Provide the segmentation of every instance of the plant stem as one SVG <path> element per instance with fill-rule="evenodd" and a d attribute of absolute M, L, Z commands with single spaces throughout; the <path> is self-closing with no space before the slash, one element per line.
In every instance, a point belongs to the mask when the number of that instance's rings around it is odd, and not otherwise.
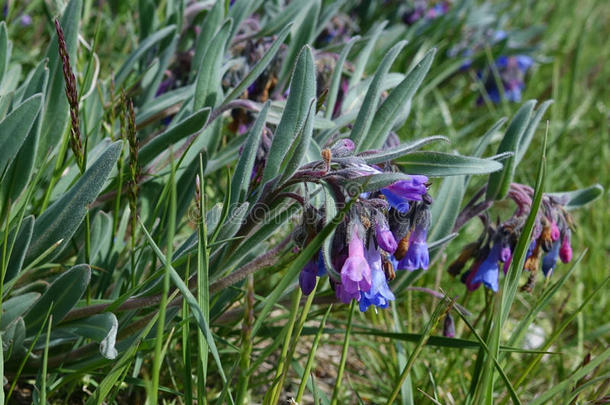
<path fill-rule="evenodd" d="M 355 311 L 356 301 L 352 300 L 349 311 L 348 322 L 343 345 L 341 358 L 337 375 L 335 386 L 332 394 L 331 405 L 337 405 L 338 397 L 341 386 L 342 378 L 344 371 L 346 363 L 349 346 L 350 339 L 350 335 L 352 326 L 353 315 Z"/>

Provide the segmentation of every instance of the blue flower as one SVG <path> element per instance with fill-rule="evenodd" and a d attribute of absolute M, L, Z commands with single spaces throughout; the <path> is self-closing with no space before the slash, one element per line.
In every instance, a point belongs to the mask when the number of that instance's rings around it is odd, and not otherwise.
<path fill-rule="evenodd" d="M 421 201 L 423 196 L 427 191 L 426 185 L 428 178 L 422 175 L 412 175 L 409 180 L 404 180 L 398 181 L 380 190 L 384 196 L 390 205 L 390 206 L 403 213 L 409 212 L 409 201 Z"/>
<path fill-rule="evenodd" d="M 366 312 L 368 308 L 372 305 L 382 308 L 387 308 L 389 304 L 389 301 L 395 300 L 395 297 L 387 284 L 386 277 L 382 268 L 382 263 L 380 253 L 371 246 L 366 253 L 366 257 L 371 271 L 371 277 L 372 281 L 370 290 L 366 292 L 361 291 L 360 296 L 359 305 L 361 312 Z"/>
<path fill-rule="evenodd" d="M 400 260 L 397 267 L 398 270 L 406 269 L 412 271 L 420 268 L 426 270 L 429 264 L 429 253 L 426 240 L 427 234 L 427 230 L 425 226 L 421 225 L 417 225 L 411 234 L 409 240 L 409 246 L 405 257 Z"/>
<path fill-rule="evenodd" d="M 548 276 L 552 275 L 553 270 L 556 265 L 559 252 L 561 244 L 561 240 L 558 240 L 553 243 L 551 250 L 544 256 L 542 263 L 542 269 L 544 276 Z"/>
<path fill-rule="evenodd" d="M 497 293 L 499 287 L 498 279 L 499 275 L 499 268 L 498 263 L 502 249 L 501 243 L 495 243 L 485 260 L 480 265 L 476 273 L 472 279 L 472 284 L 483 283 L 485 287 Z"/>
<path fill-rule="evenodd" d="M 299 276 L 299 284 L 302 291 L 304 295 L 308 295 L 312 292 L 316 285 L 317 279 L 316 279 L 318 268 L 316 262 L 310 260 L 302 270 Z"/>
<path fill-rule="evenodd" d="M 377 224 L 376 229 L 376 239 L 379 247 L 389 253 L 394 253 L 397 248 L 397 243 L 394 236 L 388 227 L 384 224 Z"/>

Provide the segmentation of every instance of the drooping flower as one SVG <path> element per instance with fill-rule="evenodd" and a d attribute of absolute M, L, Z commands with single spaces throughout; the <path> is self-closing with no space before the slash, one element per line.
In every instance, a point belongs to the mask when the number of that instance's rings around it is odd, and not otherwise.
<path fill-rule="evenodd" d="M 559 252 L 559 256 L 562 262 L 566 263 L 570 262 L 572 258 L 571 237 L 571 233 L 569 229 L 567 229 L 564 234 L 561 242 L 561 246 Z"/>
<path fill-rule="evenodd" d="M 398 269 L 400 270 L 404 269 L 412 271 L 420 268 L 426 270 L 429 264 L 429 254 L 426 240 L 427 234 L 427 228 L 422 224 L 418 224 L 410 235 L 409 242 L 409 246 L 405 256 L 398 264 Z"/>
<path fill-rule="evenodd" d="M 455 325 L 454 320 L 450 313 L 447 313 L 444 320 L 443 331 L 443 336 L 452 338 L 455 337 Z"/>
<path fill-rule="evenodd" d="M 498 261 L 500 260 L 500 254 L 502 249 L 501 244 L 495 243 L 491 249 L 487 257 L 482 262 L 472 280 L 473 283 L 482 283 L 487 288 L 495 292 L 499 290 L 499 285 L 498 281 L 499 273 Z"/>
<path fill-rule="evenodd" d="M 386 224 L 377 224 L 376 229 L 376 239 L 379 247 L 389 253 L 394 253 L 397 247 L 397 243 L 392 233 Z"/>
<path fill-rule="evenodd" d="M 396 298 L 388 286 L 385 274 L 382 268 L 382 262 L 380 253 L 372 246 L 366 251 L 366 256 L 371 272 L 372 281 L 370 290 L 365 292 L 361 290 L 359 304 L 361 312 L 365 312 L 372 305 L 382 308 L 387 308 L 390 301 Z"/>
<path fill-rule="evenodd" d="M 561 242 L 558 240 L 553 243 L 551 250 L 544 256 L 542 263 L 542 271 L 545 276 L 550 276 L 556 264 L 559 253 Z"/>
<path fill-rule="evenodd" d="M 369 291 L 371 287 L 371 271 L 368 263 L 364 255 L 364 246 L 355 227 L 354 226 L 351 239 L 348 246 L 349 254 L 341 269 L 341 284 L 344 291 L 350 295 L 359 294 L 360 291 Z"/>
<path fill-rule="evenodd" d="M 551 240 L 553 241 L 557 241 L 560 237 L 560 232 L 559 227 L 558 227 L 556 222 L 553 221 L 551 224 Z"/>
<path fill-rule="evenodd" d="M 316 280 L 318 268 L 316 262 L 311 259 L 302 270 L 299 276 L 299 284 L 302 291 L 304 295 L 308 295 L 312 292 L 316 285 Z"/>
<path fill-rule="evenodd" d="M 409 210 L 409 201 L 422 201 L 422 197 L 427 191 L 426 185 L 428 178 L 422 175 L 412 175 L 409 180 L 401 180 L 396 182 L 391 185 L 381 189 L 382 194 L 385 196 L 390 206 L 394 208 L 400 212 L 405 213 Z"/>

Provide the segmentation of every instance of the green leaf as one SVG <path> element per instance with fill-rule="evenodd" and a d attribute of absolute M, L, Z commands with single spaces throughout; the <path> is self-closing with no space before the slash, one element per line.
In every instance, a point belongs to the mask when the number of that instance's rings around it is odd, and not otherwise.
<path fill-rule="evenodd" d="M 219 101 L 221 96 L 221 67 L 229 36 L 232 25 L 232 20 L 228 19 L 223 25 L 216 35 L 212 39 L 203 57 L 204 64 L 202 63 L 197 76 L 195 84 L 194 103 L 194 109 L 197 110 L 203 107 L 215 107 Z"/>
<path fill-rule="evenodd" d="M 118 70 L 115 79 L 115 84 L 116 88 L 121 88 L 122 85 L 136 65 L 137 62 L 150 50 L 163 40 L 176 32 L 176 25 L 169 25 L 159 30 L 142 41 L 136 50 L 131 53 L 129 57 Z"/>
<path fill-rule="evenodd" d="M 425 55 L 419 63 L 408 73 L 403 81 L 396 88 L 395 87 L 376 112 L 372 123 L 370 129 L 363 142 L 362 150 L 381 148 L 385 143 L 387 136 L 401 115 L 400 113 L 411 100 L 415 93 L 422 83 L 432 64 L 437 49 L 431 49 Z"/>
<path fill-rule="evenodd" d="M 327 119 L 331 119 L 333 114 L 339 92 L 344 65 L 351 49 L 355 42 L 361 38 L 358 35 L 350 39 L 343 47 L 335 66 L 328 91 L 325 116 Z"/>
<path fill-rule="evenodd" d="M 258 116 L 254 124 L 250 130 L 234 172 L 231 184 L 231 204 L 239 203 L 245 201 L 250 181 L 252 169 L 253 169 L 264 126 L 271 101 L 267 101 Z"/>
<path fill-rule="evenodd" d="M 121 141 L 117 141 L 109 146 L 99 158 L 91 165 L 74 185 L 60 198 L 56 201 L 36 219 L 32 239 L 25 260 L 26 266 L 55 244 L 61 241 L 61 247 L 55 250 L 48 258 L 49 261 L 58 254 L 63 247 L 67 245 L 85 216 L 89 205 L 94 201 L 102 189 L 108 176 L 116 164 L 121 148 Z"/>
<path fill-rule="evenodd" d="M 510 152 L 516 153 L 521 138 L 528 126 L 536 101 L 534 100 L 528 100 L 517 112 L 509 125 L 505 134 L 498 148 L 497 153 Z M 503 199 L 505 196 L 512 181 L 517 163 L 514 156 L 506 161 L 502 170 L 496 173 L 491 174 L 489 178 L 486 196 L 487 201 Z"/>
<path fill-rule="evenodd" d="M 68 115 L 69 106 L 65 93 L 65 85 L 62 62 L 58 52 L 57 34 L 53 34 L 46 53 L 48 59 L 49 75 L 48 85 L 45 92 L 42 124 L 37 156 L 38 163 L 47 156 L 49 150 L 53 150 L 59 143 L 69 122 Z M 67 49 L 71 64 L 75 66 L 78 35 L 82 5 L 82 0 L 70 0 L 65 9 L 60 21 L 64 34 Z"/>
<path fill-rule="evenodd" d="M 36 159 L 41 129 L 42 114 L 39 113 L 28 135 L 22 145 L 18 153 L 9 168 L 5 176 L 4 182 L 0 188 L 7 194 L 5 198 L 9 198 L 12 201 L 16 201 L 30 180 Z M 33 96 L 34 94 L 44 92 L 48 81 L 49 71 L 47 67 L 47 60 L 45 59 L 38 64 L 36 68 L 32 71 L 27 80 L 22 86 L 24 87 L 22 98 L 27 98 Z M 45 102 L 43 99 L 43 106 Z"/>
<path fill-rule="evenodd" d="M 265 183 L 279 174 L 281 164 L 290 145 L 301 127 L 303 126 L 308 114 L 310 100 L 315 97 L 316 88 L 315 69 L 313 57 L 310 47 L 306 45 L 301 51 L 297 59 L 290 85 L 290 90 L 284 111 L 280 121 L 275 131 L 263 175 L 262 183 Z"/>
<path fill-rule="evenodd" d="M 566 192 L 560 192 L 550 193 L 548 194 L 562 201 L 566 201 L 564 208 L 570 210 L 580 208 L 592 202 L 601 196 L 604 192 L 604 188 L 600 184 L 596 184 L 587 188 Z"/>
<path fill-rule="evenodd" d="M 8 264 L 4 278 L 4 282 L 9 281 L 16 277 L 21 269 L 32 238 L 34 226 L 34 216 L 30 215 L 23 220 L 11 251 Z M 10 248 L 14 235 L 9 234 L 9 239 L 8 237 L 9 244 L 8 248 Z"/>
<path fill-rule="evenodd" d="M 371 28 L 369 32 L 365 38 L 366 44 L 362 50 L 358 55 L 358 57 L 354 65 L 354 69 L 349 82 L 349 88 L 354 87 L 361 79 L 371 54 L 378 39 L 388 22 L 386 21 L 382 21 Z"/>
<path fill-rule="evenodd" d="M 0 331 L 4 331 L 11 323 L 26 312 L 39 298 L 41 294 L 37 292 L 28 292 L 11 298 L 2 303 L 2 318 L 0 324 Z"/>
<path fill-rule="evenodd" d="M 47 311 L 50 307 L 54 326 L 60 322 L 70 310 L 74 307 L 85 291 L 89 283 L 91 274 L 91 270 L 89 266 L 85 264 L 81 264 L 73 267 L 55 279 L 49 287 L 30 309 L 24 317 L 28 336 L 38 331 L 43 325 Z"/>
<path fill-rule="evenodd" d="M 118 321 L 115 315 L 111 312 L 94 315 L 89 317 L 66 323 L 55 329 L 55 331 L 64 331 L 93 340 L 100 343 L 100 352 L 102 356 L 108 359 L 115 359 L 119 355 L 115 346 L 118 327 Z"/>
<path fill-rule="evenodd" d="M 309 150 L 313 132 L 313 124 L 315 112 L 315 99 L 311 99 L 309 111 L 304 124 L 300 129 L 290 148 L 287 152 L 281 169 L 281 178 L 280 183 L 288 179 L 296 172 L 303 162 Z"/>
<path fill-rule="evenodd" d="M 430 176 L 453 176 L 469 174 L 483 174 L 497 171 L 502 169 L 502 164 L 493 160 L 487 159 L 483 159 L 447 153 L 424 151 L 426 152 L 417 152 L 409 154 L 396 161 L 403 171 L 413 174 L 418 174 Z"/>
<path fill-rule="evenodd" d="M 362 151 L 365 141 L 365 137 L 368 133 L 373 121 L 381 93 L 381 86 L 388 72 L 397 56 L 406 44 L 406 41 L 400 41 L 391 48 L 383 58 L 376 71 L 357 116 L 352 130 L 349 137 L 354 141 L 356 153 Z"/>
<path fill-rule="evenodd" d="M 309 43 L 313 42 L 315 30 L 320 12 L 320 0 L 311 0 L 301 4 L 301 11 L 305 13 L 298 26 L 293 27 L 293 32 L 281 69 L 278 80 L 281 86 L 285 85 L 286 79 L 291 69 L 303 46 Z"/>
<path fill-rule="evenodd" d="M 0 122 L 0 177 L 9 164 L 16 156 L 27 137 L 41 108 L 42 98 L 40 93 L 29 98 L 22 103 Z"/>
<path fill-rule="evenodd" d="M 138 154 L 139 164 L 144 165 L 150 162 L 169 147 L 183 139 L 203 129 L 206 123 L 210 113 L 210 108 L 205 107 L 197 111 L 163 133 L 156 136 L 139 150 Z"/>
<path fill-rule="evenodd" d="M 553 100 L 548 100 L 542 103 L 534 115 L 529 122 L 526 129 L 520 138 L 516 152 L 516 161 L 515 165 L 518 165 L 526 153 L 529 146 L 541 119 L 548 108 L 553 102 Z"/>
<path fill-rule="evenodd" d="M 443 141 L 449 142 L 448 138 L 444 136 L 433 136 L 425 138 L 413 142 L 399 145 L 388 150 L 382 150 L 378 152 L 371 153 L 367 152 L 363 153 L 359 157 L 363 158 L 366 163 L 371 164 L 377 164 L 391 161 L 419 149 L 429 143 L 442 140 Z"/>
<path fill-rule="evenodd" d="M 278 37 L 265 53 L 261 59 L 251 69 L 244 78 L 225 98 L 222 103 L 224 105 L 238 97 L 249 86 L 261 75 L 273 59 L 290 32 L 290 26 L 286 26 L 278 35 Z M 298 2 L 294 3 L 290 5 L 298 4 Z"/>
<path fill-rule="evenodd" d="M 223 1 L 215 1 L 214 5 L 206 15 L 200 26 L 201 31 L 197 39 L 194 55 L 192 61 L 192 72 L 198 72 L 203 61 L 203 57 L 212 39 L 220 27 L 224 19 L 225 7 Z"/>
<path fill-rule="evenodd" d="M 192 96 L 194 89 L 194 85 L 188 85 L 166 93 L 142 105 L 136 115 L 136 126 L 139 127 L 164 117 L 168 112 L 175 108 L 184 102 Z"/>
<path fill-rule="evenodd" d="M 6 24 L 3 20 L 0 24 L 0 85 L 1 85 L 8 66 L 10 61 L 11 52 L 12 44 L 9 40 Z"/>
<path fill-rule="evenodd" d="M 427 238 L 431 241 L 439 240 L 450 234 L 453 230 L 454 225 L 460 211 L 461 205 L 465 190 L 464 180 L 464 176 L 451 176 L 444 178 L 439 189 L 435 197 L 435 201 L 431 208 L 431 223 Z M 441 251 L 437 250 L 434 255 Z"/>
<path fill-rule="evenodd" d="M 284 31 L 293 23 L 296 16 L 303 11 L 303 4 L 299 2 L 290 2 L 288 5 L 271 19 L 257 32 L 256 37 L 260 38 L 270 36 L 281 30 Z"/>

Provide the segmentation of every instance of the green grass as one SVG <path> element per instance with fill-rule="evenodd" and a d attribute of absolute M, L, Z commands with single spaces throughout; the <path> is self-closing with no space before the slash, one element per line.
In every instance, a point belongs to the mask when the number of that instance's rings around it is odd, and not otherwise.
<path fill-rule="evenodd" d="M 524 281 L 512 273 L 501 279 L 505 295 L 494 296 L 482 288 L 471 294 L 445 271 L 463 247 L 478 236 L 482 227 L 473 220 L 446 247 L 426 273 L 412 273 L 402 285 L 436 290 L 436 297 L 419 288 L 404 288 L 390 309 L 362 312 L 336 302 L 325 277 L 308 300 L 296 289 L 298 273 L 336 227 L 330 207 L 327 222 L 302 252 L 295 253 L 288 237 L 295 221 L 288 220 L 301 206 L 275 203 L 276 194 L 255 191 L 286 212 L 273 211 L 283 223 L 263 226 L 229 203 L 254 202 L 246 180 L 234 177 L 236 169 L 249 176 L 249 162 L 236 160 L 246 137 L 238 138 L 226 130 L 231 118 L 222 115 L 187 149 L 180 141 L 191 134 L 175 133 L 175 146 L 153 153 L 138 195 L 139 218 L 129 212 L 127 192 L 115 194 L 129 182 L 127 143 L 99 197 L 86 208 L 86 226 L 78 227 L 61 253 L 56 242 L 28 264 L 17 282 L 3 280 L 7 264 L 3 253 L 1 307 L 5 316 L 6 300 L 30 291 L 42 292 L 61 274 L 91 253 L 92 281 L 86 289 L 66 291 L 78 304 L 56 326 L 53 305 L 39 330 L 27 332 L 23 353 L 2 356 L 6 395 L 15 399 L 34 386 L 33 399 L 57 403 L 191 403 L 283 403 L 293 397 L 304 403 L 398 403 L 485 404 L 558 402 L 584 404 L 607 398 L 609 394 L 610 296 L 606 293 L 610 266 L 610 213 L 606 191 L 599 200 L 573 213 L 576 230 L 571 237 L 575 260 L 569 265 L 559 264 L 550 280 L 539 279 L 531 295 L 517 290 Z M 504 3 L 489 0 L 477 4 L 497 7 L 506 18 L 505 28 L 529 37 L 527 50 L 536 56 L 536 66 L 527 76 L 523 100 L 553 100 L 516 172 L 515 181 L 533 186 L 539 181 L 545 192 L 574 190 L 596 184 L 610 189 L 610 68 L 609 61 L 610 4 L 602 0 L 517 1 Z M 432 47 L 438 48 L 431 70 L 412 101 L 410 116 L 397 135 L 405 142 L 443 133 L 451 143 L 433 142 L 425 150 L 472 155 L 483 134 L 502 117 L 513 117 L 522 103 L 479 104 L 474 74 L 456 72 L 445 52 L 460 39 L 461 23 L 432 24 L 423 35 L 406 32 L 392 9 L 374 8 L 361 10 L 361 36 L 368 42 L 369 28 L 386 17 L 390 22 L 368 59 L 343 55 L 356 70 L 353 81 L 373 76 L 386 53 L 400 39 L 410 40 L 389 71 L 404 73 Z M 94 54 L 82 43 L 72 64 L 82 93 L 92 77 L 98 82 L 90 96 L 81 100 L 81 121 L 89 165 L 105 150 L 98 146 L 104 138 L 125 139 L 126 124 L 120 125 L 123 108 L 118 87 L 111 92 L 111 80 L 145 37 L 170 24 L 183 24 L 173 10 L 180 10 L 178 1 L 99 2 L 84 0 L 80 34 L 94 50 Z M 14 226 L 21 226 L 29 214 L 38 217 L 81 178 L 64 133 L 63 143 L 44 153 L 19 200 L 1 202 L 2 246 L 6 247 Z M 7 21 L 15 80 L 22 83 L 43 57 L 53 34 L 57 2 L 17 2 Z M 145 69 L 166 56 L 153 46 L 124 81 L 128 96 L 134 100 L 141 143 L 166 130 L 158 117 L 142 119 L 139 113 L 154 109 L 156 101 L 145 102 L 150 89 L 139 87 L 138 79 L 152 84 L 154 74 Z M 75 322 L 79 310 L 86 311 L 97 305 L 107 305 L 118 321 L 118 358 L 110 360 L 99 355 L 99 344 L 110 332 L 104 325 L 94 332 Z M 456 339 L 441 338 L 440 319 L 449 297 L 472 314 L 455 313 Z M 240 95 L 209 101 L 216 82 L 212 78 L 198 104 L 218 106 Z M 186 30 L 172 55 L 197 46 L 196 34 Z M 465 193 L 466 202 L 489 178 L 474 175 Z M 77 338 L 60 343 L 51 332 L 64 332 L 78 329 Z M 501 202 L 492 208 L 492 217 L 510 215 L 512 207 Z M 20 326 L 3 329 L 2 343 L 13 342 Z M 496 134 L 482 156 L 494 155 L 501 137 Z M 33 17 L 33 25 L 24 28 L 17 20 L 24 11 Z M 482 61 L 498 56 L 499 49 L 489 48 L 478 55 Z M 202 198 L 193 202 L 196 175 L 201 179 Z M 527 346 L 536 332 L 543 337 L 539 347 Z M 324 205 L 326 192 L 310 195 L 311 200 Z M 193 237 L 189 255 L 182 256 L 181 245 Z M 435 197 L 442 179 L 433 178 L 430 194 Z M 294 104 L 303 122 L 310 108 Z M 180 120 L 195 112 L 185 107 L 173 120 Z M 308 124 L 294 129 L 305 140 Z M 367 50 L 361 41 L 353 42 L 354 51 Z M 358 2 L 348 0 L 342 3 L 343 11 Z M 323 130 L 315 129 L 314 140 L 324 136 Z M 294 45 L 282 54 L 297 55 Z M 268 116 L 280 119 L 272 105 Z M 340 82 L 334 80 L 331 93 L 337 91 Z M 159 48 L 172 46 L 165 38 Z M 152 14 L 143 19 L 148 4 Z M 348 210 L 338 210 L 339 221 Z M 210 77 L 217 73 L 210 62 Z M 288 31 L 276 32 L 283 40 Z M 287 78 L 292 66 L 283 69 Z"/>

